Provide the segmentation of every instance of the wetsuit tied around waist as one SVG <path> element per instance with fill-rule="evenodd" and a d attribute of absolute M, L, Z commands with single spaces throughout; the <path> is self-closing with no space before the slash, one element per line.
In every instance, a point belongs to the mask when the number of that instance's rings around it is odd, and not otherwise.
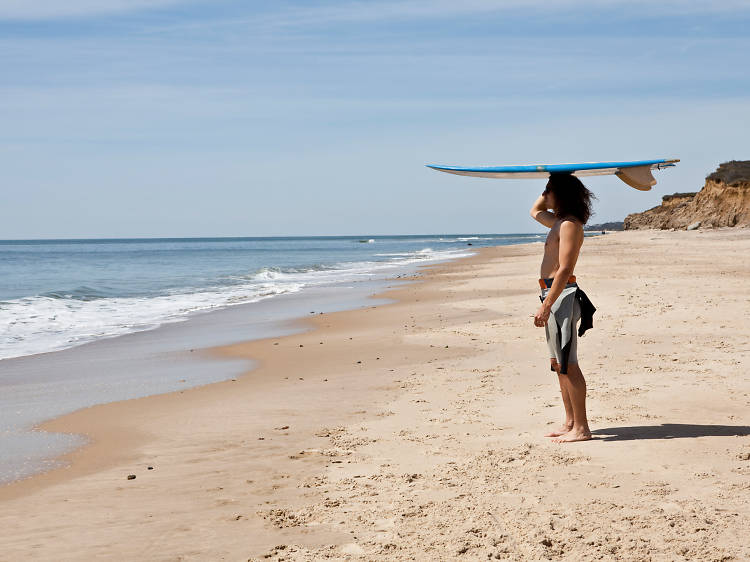
<path fill-rule="evenodd" d="M 583 336 L 585 331 L 593 327 L 593 315 L 596 309 L 587 296 L 576 283 L 575 277 L 571 276 L 568 283 L 552 306 L 550 316 L 547 322 L 546 335 L 551 350 L 555 349 L 555 357 L 560 365 L 560 374 L 567 374 L 571 350 L 574 345 L 576 336 Z M 540 279 L 540 286 L 543 286 L 540 300 L 543 302 L 554 279 Z M 576 333 L 577 311 L 580 311 L 580 325 Z"/>

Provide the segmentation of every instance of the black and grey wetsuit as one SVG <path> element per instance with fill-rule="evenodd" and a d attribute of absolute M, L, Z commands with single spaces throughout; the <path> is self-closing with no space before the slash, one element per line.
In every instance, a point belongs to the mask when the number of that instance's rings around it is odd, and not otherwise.
<path fill-rule="evenodd" d="M 560 374 L 567 374 L 568 364 L 573 363 L 578 363 L 577 352 L 577 336 L 583 336 L 585 331 L 593 326 L 593 315 L 596 309 L 583 291 L 578 287 L 577 283 L 573 282 L 567 284 L 560 295 L 551 307 L 551 313 L 546 326 L 546 337 L 551 359 L 555 359 L 560 364 Z M 543 302 L 551 286 L 553 279 L 542 279 L 546 286 L 542 291 L 540 298 Z M 576 331 L 576 325 L 580 319 L 581 324 Z"/>

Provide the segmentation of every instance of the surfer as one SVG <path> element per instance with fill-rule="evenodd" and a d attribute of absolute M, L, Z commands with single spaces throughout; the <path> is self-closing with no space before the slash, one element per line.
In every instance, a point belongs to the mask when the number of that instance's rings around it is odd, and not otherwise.
<path fill-rule="evenodd" d="M 574 270 L 584 238 L 583 227 L 591 213 L 591 200 L 593 195 L 578 178 L 570 174 L 551 174 L 545 189 L 530 210 L 531 217 L 550 229 L 545 244 L 544 254 L 540 270 L 541 304 L 534 317 L 534 326 L 546 328 L 546 336 L 549 352 L 551 370 L 557 373 L 565 412 L 565 420 L 560 428 L 547 434 L 557 442 L 572 442 L 592 439 L 586 412 L 586 382 L 578 364 L 577 351 L 577 337 L 592 326 L 592 316 L 595 309 L 575 281 Z M 582 324 L 576 329 L 579 320 Z"/>

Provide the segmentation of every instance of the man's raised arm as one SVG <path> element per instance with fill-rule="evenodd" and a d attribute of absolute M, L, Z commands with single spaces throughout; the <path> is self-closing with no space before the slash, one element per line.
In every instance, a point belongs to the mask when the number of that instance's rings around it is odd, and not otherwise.
<path fill-rule="evenodd" d="M 542 194 L 536 201 L 530 210 L 531 217 L 548 228 L 552 228 L 554 226 L 556 219 L 555 215 L 548 211 L 549 207 L 544 194 Z"/>

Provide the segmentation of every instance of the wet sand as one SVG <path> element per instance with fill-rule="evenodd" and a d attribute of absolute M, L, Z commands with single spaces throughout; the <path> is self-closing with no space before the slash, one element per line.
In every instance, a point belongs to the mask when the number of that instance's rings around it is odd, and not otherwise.
<path fill-rule="evenodd" d="M 253 368 L 254 362 L 245 357 L 219 358 L 216 353 L 203 353 L 203 349 L 266 337 L 290 335 L 307 329 L 294 321 L 313 313 L 351 310 L 389 301 L 369 297 L 394 281 L 378 280 L 361 280 L 356 283 L 309 287 L 304 292 L 283 294 L 257 302 L 237 305 L 192 316 L 188 321 L 163 324 L 155 329 L 102 339 L 64 350 L 0 360 L 0 486 L 56 466 L 57 457 L 85 442 L 82 437 L 69 434 L 31 431 L 35 425 L 86 407 L 186 389 L 233 378 Z"/>
<path fill-rule="evenodd" d="M 398 560 L 426 559 L 723 560 L 750 558 L 750 547 L 743 536 L 750 527 L 750 354 L 747 321 L 750 299 L 743 286 L 750 272 L 750 229 L 686 232 L 625 232 L 587 239 L 576 270 L 577 279 L 597 307 L 593 328 L 579 341 L 579 359 L 589 387 L 589 419 L 594 441 L 558 445 L 541 436 L 563 418 L 556 378 L 549 370 L 543 331 L 533 327 L 531 316 L 538 306 L 536 277 L 541 244 L 483 248 L 474 256 L 426 268 L 415 282 L 377 295 L 397 301 L 357 310 L 315 315 L 302 321 L 311 331 L 214 349 L 223 358 L 256 359 L 259 367 L 236 379 L 188 390 L 88 408 L 44 424 L 45 430 L 85 433 L 93 443 L 65 458 L 71 465 L 0 489 L 0 560 L 95 558 L 169 560 L 327 559 Z"/>

